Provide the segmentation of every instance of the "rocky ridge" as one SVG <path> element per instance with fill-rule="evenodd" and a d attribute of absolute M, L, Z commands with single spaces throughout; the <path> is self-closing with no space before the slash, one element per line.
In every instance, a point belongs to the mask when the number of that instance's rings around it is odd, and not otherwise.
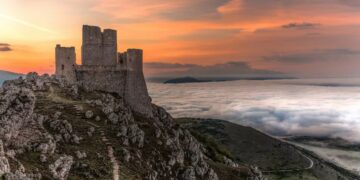
<path fill-rule="evenodd" d="M 120 177 L 127 179 L 180 179 L 189 180 L 202 179 L 213 180 L 222 179 L 217 174 L 212 165 L 214 160 L 207 152 L 205 145 L 201 144 L 188 130 L 181 127 L 174 122 L 172 117 L 161 107 L 152 104 L 153 117 L 145 117 L 132 111 L 130 107 L 125 103 L 124 99 L 116 94 L 101 92 L 86 92 L 77 86 L 69 84 L 62 79 L 58 79 L 46 75 L 40 76 L 35 73 L 29 73 L 26 77 L 4 82 L 3 86 L 0 90 L 0 175 L 6 179 L 112 179 L 112 165 L 108 156 L 108 148 L 103 146 L 105 136 L 119 162 Z M 254 168 L 249 168 L 246 179 L 262 179 L 261 173 Z M 224 156 L 221 162 L 224 166 L 235 169 L 239 166 L 228 157 Z"/>

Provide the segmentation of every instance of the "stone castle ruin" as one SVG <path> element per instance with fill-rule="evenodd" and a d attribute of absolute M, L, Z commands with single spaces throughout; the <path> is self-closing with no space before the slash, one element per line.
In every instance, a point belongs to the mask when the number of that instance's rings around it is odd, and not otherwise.
<path fill-rule="evenodd" d="M 101 31 L 100 27 L 84 25 L 82 31 L 83 35 L 82 39 L 81 60 L 81 65 L 76 65 L 76 58 L 75 47 L 63 47 L 60 45 L 56 45 L 55 53 L 56 55 L 56 70 L 55 75 L 59 78 L 64 78 L 70 83 L 77 84 L 84 89 L 90 91 L 96 90 L 120 94 L 135 112 L 147 115 L 151 114 L 151 99 L 148 94 L 145 80 L 143 72 L 143 51 L 140 49 L 129 49 L 125 52 L 121 53 L 117 52 L 117 34 L 116 30 L 108 29 Z"/>

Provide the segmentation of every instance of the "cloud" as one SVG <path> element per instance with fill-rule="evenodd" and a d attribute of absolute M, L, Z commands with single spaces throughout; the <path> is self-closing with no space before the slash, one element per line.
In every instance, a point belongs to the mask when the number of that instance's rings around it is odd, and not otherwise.
<path fill-rule="evenodd" d="M 285 29 L 307 29 L 314 28 L 318 26 L 320 26 L 320 24 L 312 23 L 302 22 L 304 23 L 291 23 L 280 26 Z"/>
<path fill-rule="evenodd" d="M 185 40 L 220 40 L 226 38 L 233 37 L 239 34 L 242 30 L 243 29 L 200 29 L 195 31 L 194 31 L 184 35 L 182 35 L 175 37 L 176 39 Z"/>
<path fill-rule="evenodd" d="M 157 0 L 142 0 L 136 1 L 126 0 L 122 1 L 110 0 L 101 0 L 91 9 L 94 11 L 99 12 L 110 15 L 111 18 L 126 20 L 133 21 L 139 21 L 138 19 L 146 20 L 155 19 L 178 20 L 189 20 L 209 18 L 213 18 L 220 15 L 216 9 L 229 1 L 230 0 L 196 0 L 198 1 L 182 0 L 167 1 Z"/>
<path fill-rule="evenodd" d="M 323 136 L 330 137 L 336 134 L 340 134 L 347 131 L 347 129 L 341 128 L 338 126 L 341 122 L 340 116 L 338 113 L 330 111 L 328 112 L 314 112 L 310 110 L 291 110 L 271 108 L 251 108 L 237 113 L 241 119 L 245 122 L 245 124 L 256 128 L 264 130 L 269 133 L 278 136 L 285 136 L 290 135 L 305 136 L 303 135 L 312 136 Z"/>
<path fill-rule="evenodd" d="M 0 14 L 0 18 L 10 21 L 26 26 L 43 32 L 48 33 L 54 34 L 55 32 L 49 29 L 32 23 L 24 20 L 20 19 L 10 16 L 5 16 L 7 15 Z"/>
<path fill-rule="evenodd" d="M 188 68 L 197 67 L 200 65 L 191 64 L 187 64 L 173 63 L 174 64 L 170 63 L 153 62 L 151 63 L 145 63 L 145 68 L 149 68 L 162 69 L 164 68 L 169 69 Z"/>
<path fill-rule="evenodd" d="M 272 135 L 281 136 L 293 135 L 298 136 L 335 137 L 340 137 L 348 140 L 360 142 L 360 101 L 354 97 L 358 96 L 357 87 L 344 87 L 341 92 L 338 88 L 320 87 L 314 88 L 304 85 L 299 86 L 292 83 L 326 83 L 326 81 L 312 80 L 288 80 L 279 82 L 275 81 L 240 81 L 209 83 L 204 83 L 173 85 L 169 84 L 151 83 L 148 84 L 150 95 L 155 103 L 165 107 L 174 117 L 191 117 L 214 118 L 227 120 L 239 124 L 256 128 Z M 337 83 L 341 83 L 341 80 L 337 79 Z"/>
<path fill-rule="evenodd" d="M 10 44 L 4 43 L 0 43 L 0 52 L 3 52 L 12 51 L 12 50 L 10 46 Z"/>
<path fill-rule="evenodd" d="M 187 3 L 182 6 L 180 6 L 175 9 L 174 10 L 161 13 L 161 17 L 172 20 L 184 20 L 205 19 L 212 19 L 216 18 L 216 19 L 220 17 L 220 15 L 217 9 L 222 6 L 229 2 L 231 0 L 199 0 L 195 1 L 186 1 L 189 3 Z"/>
<path fill-rule="evenodd" d="M 175 76 L 183 76 L 206 77 L 215 77 L 213 76 L 220 77 L 264 77 L 281 76 L 285 75 L 283 73 L 267 70 L 253 69 L 250 65 L 245 62 L 228 62 L 223 64 L 219 64 L 204 66 L 193 64 L 182 64 L 160 63 L 154 62 L 156 63 L 145 63 L 144 66 L 145 70 L 148 76 L 166 76 L 170 77 Z"/>
<path fill-rule="evenodd" d="M 329 49 L 315 50 L 308 52 L 301 53 L 279 54 L 269 56 L 265 56 L 264 55 L 263 60 L 268 61 L 276 61 L 286 63 L 309 63 L 317 61 L 343 61 L 351 59 L 354 59 L 354 57 L 360 57 L 360 50 L 348 49 L 344 48 L 340 48 L 338 49 Z"/>

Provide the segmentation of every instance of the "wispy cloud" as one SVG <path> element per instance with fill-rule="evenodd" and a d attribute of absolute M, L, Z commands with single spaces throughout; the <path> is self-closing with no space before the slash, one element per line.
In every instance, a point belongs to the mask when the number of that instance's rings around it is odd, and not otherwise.
<path fill-rule="evenodd" d="M 314 28 L 318 26 L 320 26 L 320 24 L 314 23 L 302 22 L 304 23 L 291 23 L 280 26 L 285 29 L 307 29 Z"/>
<path fill-rule="evenodd" d="M 278 54 L 269 56 L 265 56 L 264 55 L 263 60 L 268 61 L 275 61 L 287 63 L 310 63 L 316 61 L 341 61 L 343 62 L 345 60 L 354 59 L 354 57 L 360 57 L 360 50 L 348 49 L 344 48 L 340 48 L 338 49 L 329 49 L 315 50 L 308 52 L 298 53 Z"/>
<path fill-rule="evenodd" d="M 11 49 L 10 44 L 6 43 L 0 43 L 0 52 L 4 52 L 11 51 L 13 50 Z"/>
<path fill-rule="evenodd" d="M 0 18 L 20 24 L 34 29 L 44 32 L 52 34 L 55 34 L 55 31 L 48 29 L 44 27 L 39 26 L 35 24 L 22 20 L 17 18 L 8 16 L 6 15 L 0 14 Z"/>
<path fill-rule="evenodd" d="M 226 29 L 222 28 L 220 29 L 201 29 L 191 32 L 190 33 L 174 37 L 177 39 L 184 40 L 220 40 L 222 39 L 234 37 L 238 35 L 242 30 L 243 29 Z"/>

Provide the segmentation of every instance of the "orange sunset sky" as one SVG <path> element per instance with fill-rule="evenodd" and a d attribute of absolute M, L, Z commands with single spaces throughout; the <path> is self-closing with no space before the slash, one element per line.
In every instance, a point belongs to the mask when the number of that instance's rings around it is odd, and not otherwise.
<path fill-rule="evenodd" d="M 77 60 L 80 64 L 81 32 L 82 24 L 96 25 L 106 28 L 112 28 L 118 30 L 118 46 L 120 52 L 128 48 L 139 48 L 144 49 L 145 72 L 149 75 L 192 67 L 194 65 L 219 67 L 230 62 L 241 62 L 253 69 L 263 69 L 307 77 L 340 76 L 360 76 L 360 0 L 171 0 L 167 1 L 163 0 L 0 0 L 0 69 L 17 72 L 25 73 L 29 71 L 36 71 L 40 73 L 52 73 L 54 69 L 54 50 L 56 43 L 65 46 L 75 46 L 77 51 Z"/>

